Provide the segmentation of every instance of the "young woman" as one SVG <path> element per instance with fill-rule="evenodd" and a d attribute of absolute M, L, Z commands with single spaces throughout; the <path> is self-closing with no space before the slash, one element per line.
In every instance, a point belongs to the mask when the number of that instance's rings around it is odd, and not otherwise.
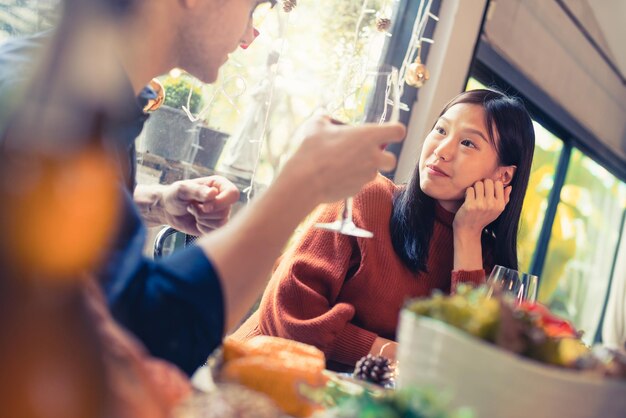
<path fill-rule="evenodd" d="M 480 284 L 495 263 L 517 269 L 516 239 L 523 200 L 527 186 L 534 148 L 534 132 L 530 117 L 520 101 L 493 90 L 475 90 L 460 94 L 447 104 L 424 142 L 419 162 L 407 186 L 401 187 L 381 176 L 366 186 L 354 199 L 354 220 L 357 225 L 374 233 L 374 239 L 357 238 L 313 228 L 314 223 L 335 221 L 342 210 L 342 203 L 324 206 L 310 220 L 309 229 L 284 255 L 264 293 L 259 309 L 233 336 L 242 339 L 259 334 L 275 335 L 312 344 L 324 351 L 330 361 L 351 365 L 368 353 L 378 354 L 386 346 L 385 355 L 392 357 L 396 354 L 394 340 L 400 307 L 407 298 L 429 295 L 434 288 L 450 294 L 460 282 Z"/>

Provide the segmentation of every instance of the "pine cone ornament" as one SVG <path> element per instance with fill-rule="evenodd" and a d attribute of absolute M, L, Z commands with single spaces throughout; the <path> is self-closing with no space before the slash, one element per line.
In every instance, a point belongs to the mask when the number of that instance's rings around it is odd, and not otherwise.
<path fill-rule="evenodd" d="M 392 368 L 390 360 L 388 358 L 381 356 L 373 356 L 369 354 L 366 356 L 361 358 L 356 364 L 353 376 L 355 378 L 384 386 L 392 380 Z"/>
<path fill-rule="evenodd" d="M 380 32 L 386 32 L 391 26 L 391 19 L 383 17 L 380 17 L 376 19 L 376 29 Z"/>
<path fill-rule="evenodd" d="M 297 0 L 283 0 L 283 10 L 286 12 L 290 12 L 295 8 L 297 4 Z"/>

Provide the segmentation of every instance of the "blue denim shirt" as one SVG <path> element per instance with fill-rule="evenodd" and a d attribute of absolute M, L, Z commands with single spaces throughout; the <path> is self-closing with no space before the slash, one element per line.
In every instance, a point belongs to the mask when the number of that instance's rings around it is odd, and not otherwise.
<path fill-rule="evenodd" d="M 116 154 L 120 168 L 120 192 L 123 196 L 123 216 L 118 235 L 107 259 L 98 275 L 106 295 L 110 309 L 115 319 L 141 339 L 152 355 L 171 361 L 189 374 L 204 363 L 207 357 L 221 342 L 224 330 L 224 302 L 219 278 L 211 263 L 199 247 L 189 247 L 156 262 L 142 255 L 147 232 L 132 198 L 135 181 L 135 166 L 134 142 L 148 116 L 142 112 L 141 98 L 135 97 L 131 84 L 127 79 L 126 84 L 121 92 L 117 109 L 98 110 L 103 116 L 101 137 L 109 141 L 104 148 Z M 19 97 L 28 90 L 24 87 L 29 81 L 28 74 L 38 53 L 43 50 L 45 42 L 52 34 L 48 33 L 22 39 L 13 39 L 0 46 L 0 134 L 5 128 L 3 122 L 10 120 L 11 112 L 19 112 Z M 92 118 L 97 106 L 72 98 L 70 107 L 83 121 Z M 150 90 L 144 90 L 143 94 L 150 94 Z M 82 132 L 78 126 L 74 131 Z"/>

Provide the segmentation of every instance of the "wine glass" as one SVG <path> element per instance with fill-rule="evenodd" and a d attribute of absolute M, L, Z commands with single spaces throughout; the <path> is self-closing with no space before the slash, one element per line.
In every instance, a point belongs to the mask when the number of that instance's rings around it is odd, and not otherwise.
<path fill-rule="evenodd" d="M 515 299 L 517 303 L 526 302 L 534 303 L 536 301 L 538 289 L 538 276 L 508 268 L 499 265 L 495 265 L 488 279 L 489 290 L 489 294 L 493 293 L 494 289 L 499 289 L 505 293 L 512 295 Z"/>
<path fill-rule="evenodd" d="M 327 105 L 326 110 L 332 118 L 341 123 L 355 125 L 366 123 L 374 123 L 381 124 L 387 122 L 396 122 L 399 118 L 399 100 L 398 69 L 388 64 L 381 64 L 373 67 L 357 68 L 342 77 L 344 85 L 339 89 L 341 93 L 339 97 Z M 330 223 L 317 223 L 315 227 L 357 237 L 372 238 L 374 233 L 358 227 L 353 223 L 352 212 L 352 197 L 345 199 L 341 219 Z"/>

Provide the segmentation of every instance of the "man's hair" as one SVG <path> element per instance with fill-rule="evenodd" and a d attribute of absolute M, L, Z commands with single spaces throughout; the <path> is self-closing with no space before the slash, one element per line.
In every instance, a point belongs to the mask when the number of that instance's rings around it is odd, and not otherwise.
<path fill-rule="evenodd" d="M 89 7 L 100 10 L 103 10 L 117 16 L 122 16 L 128 14 L 141 0 L 63 0 L 66 10 L 71 10 L 74 8 L 82 8 Z"/>

